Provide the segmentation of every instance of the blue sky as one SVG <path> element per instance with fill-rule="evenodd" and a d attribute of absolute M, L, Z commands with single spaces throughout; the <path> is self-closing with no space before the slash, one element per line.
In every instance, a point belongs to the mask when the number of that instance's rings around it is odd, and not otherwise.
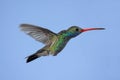
<path fill-rule="evenodd" d="M 1 33 L 0 46 L 1 55 L 0 62 L 0 80 L 120 80 L 120 36 L 119 38 L 120 30 L 120 0 L 58 0 L 18 0 L 0 0 L 0 20 L 1 28 L 0 35 Z M 25 57 L 35 52 L 44 46 L 44 45 L 36 41 L 19 30 L 19 25 L 23 23 L 27 23 L 36 25 L 44 27 L 49 29 L 57 33 L 62 30 L 67 28 L 73 25 L 79 26 L 83 28 L 90 27 L 103 27 L 107 29 L 103 31 L 94 31 L 83 33 L 69 42 L 63 51 L 59 53 L 56 57 L 50 56 L 46 57 L 42 57 L 30 63 L 26 64 L 25 61 L 26 61 Z"/>

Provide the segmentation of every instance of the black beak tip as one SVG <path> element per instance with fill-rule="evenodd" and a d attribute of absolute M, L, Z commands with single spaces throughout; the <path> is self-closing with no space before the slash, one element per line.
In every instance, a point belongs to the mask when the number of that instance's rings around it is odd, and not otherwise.
<path fill-rule="evenodd" d="M 105 28 L 100 28 L 100 30 L 105 30 Z"/>

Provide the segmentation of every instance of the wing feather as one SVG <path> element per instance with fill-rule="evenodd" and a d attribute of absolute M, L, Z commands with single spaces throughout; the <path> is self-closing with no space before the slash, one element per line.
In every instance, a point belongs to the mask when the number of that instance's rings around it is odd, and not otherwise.
<path fill-rule="evenodd" d="M 49 30 L 38 26 L 27 24 L 21 24 L 20 26 L 21 30 L 32 37 L 36 40 L 45 44 L 49 44 L 48 43 L 52 36 L 56 36 L 57 34 Z"/>

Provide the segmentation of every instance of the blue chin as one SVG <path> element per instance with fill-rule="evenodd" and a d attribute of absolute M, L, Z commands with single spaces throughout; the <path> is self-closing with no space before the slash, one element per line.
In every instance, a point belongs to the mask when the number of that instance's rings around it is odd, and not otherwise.
<path fill-rule="evenodd" d="M 75 33 L 70 33 L 68 34 L 70 38 L 71 37 L 75 37 L 79 35 L 80 33 L 81 32 L 77 32 Z"/>

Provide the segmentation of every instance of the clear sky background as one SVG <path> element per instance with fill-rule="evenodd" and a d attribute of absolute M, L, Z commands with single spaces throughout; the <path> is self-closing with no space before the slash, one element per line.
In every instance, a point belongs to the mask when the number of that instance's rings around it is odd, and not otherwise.
<path fill-rule="evenodd" d="M 0 80 L 120 80 L 120 0 L 0 0 L 0 32 L 1 36 L 0 41 Z M 46 57 L 42 57 L 34 61 L 27 64 L 25 57 L 35 52 L 44 46 L 43 44 L 36 41 L 22 32 L 20 30 L 19 25 L 23 23 L 27 23 L 36 25 L 44 27 L 49 29 L 57 33 L 62 30 L 66 29 L 73 25 L 79 26 L 83 28 L 90 27 L 103 27 L 107 29 L 103 31 L 92 31 L 84 33 L 73 39 L 69 42 L 62 52 L 59 53 L 56 57 L 50 56 Z"/>

